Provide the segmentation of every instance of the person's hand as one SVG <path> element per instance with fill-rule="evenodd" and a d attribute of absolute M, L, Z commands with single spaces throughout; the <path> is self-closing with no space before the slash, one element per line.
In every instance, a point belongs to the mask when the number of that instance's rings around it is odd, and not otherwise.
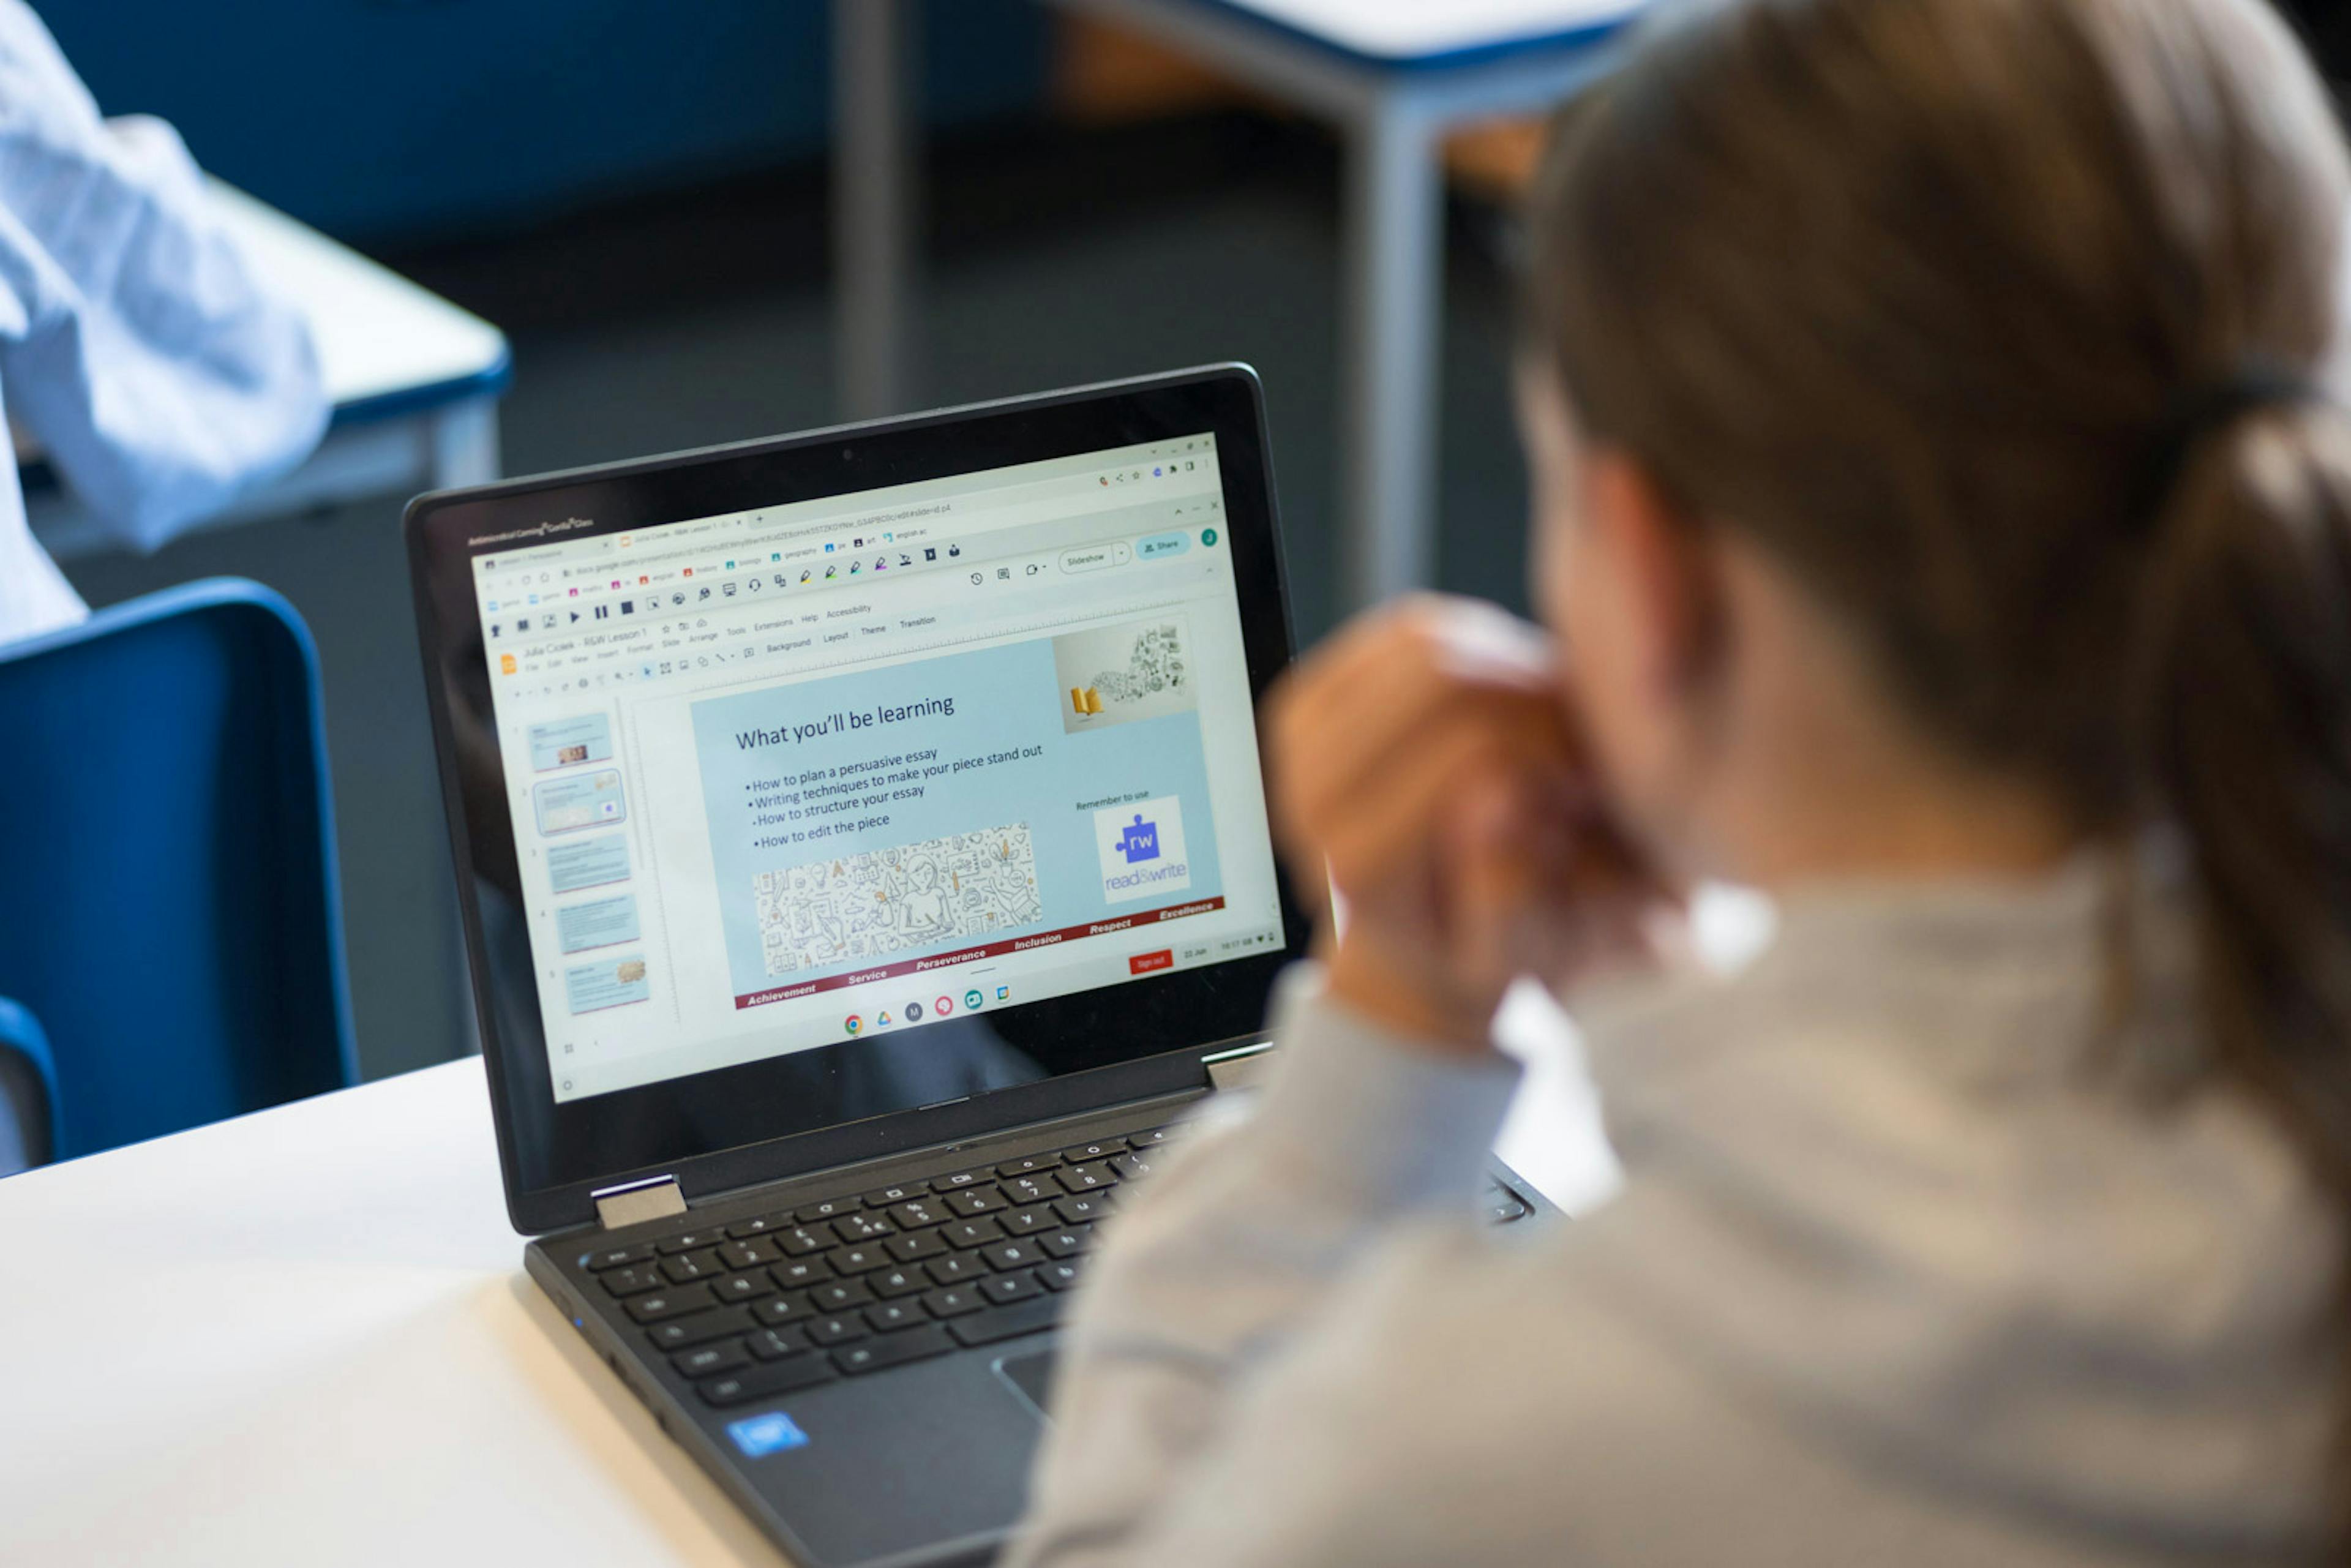
<path fill-rule="evenodd" d="M 1599 967 L 1646 955 L 1647 920 L 1662 895 L 1609 820 L 1575 726 L 1553 646 L 1540 631 L 1476 601 L 1423 596 L 1362 618 L 1292 672 L 1273 696 L 1268 724 L 1277 831 L 1302 886 L 1327 873 L 1343 911 L 1343 930 L 1322 934 L 1331 989 L 1352 1007 L 1410 1037 L 1478 1051 L 1488 1048 L 1492 1014 L 1510 981 L 1529 974 L 1562 988 Z"/>

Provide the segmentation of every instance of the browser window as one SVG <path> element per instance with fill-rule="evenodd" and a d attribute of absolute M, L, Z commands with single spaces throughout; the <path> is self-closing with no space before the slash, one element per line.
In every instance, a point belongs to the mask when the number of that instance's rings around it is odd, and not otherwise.
<path fill-rule="evenodd" d="M 566 1101 L 1278 948 L 1283 934 L 1214 438 L 1206 434 L 567 542 L 567 518 L 475 562 L 475 584 L 555 1096 Z"/>

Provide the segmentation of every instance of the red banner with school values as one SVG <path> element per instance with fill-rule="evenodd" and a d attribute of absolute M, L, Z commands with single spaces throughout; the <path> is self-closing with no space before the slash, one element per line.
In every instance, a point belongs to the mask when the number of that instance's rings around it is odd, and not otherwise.
<path fill-rule="evenodd" d="M 1227 901 L 1220 896 L 997 941 L 889 965 L 848 971 L 781 987 L 766 988 L 735 998 L 737 1010 L 780 1002 L 875 981 L 935 971 L 977 961 L 1122 932 L 1224 909 Z"/>

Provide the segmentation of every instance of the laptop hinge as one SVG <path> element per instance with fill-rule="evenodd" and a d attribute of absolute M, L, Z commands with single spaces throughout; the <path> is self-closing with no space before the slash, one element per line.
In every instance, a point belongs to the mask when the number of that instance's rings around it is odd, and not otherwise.
<path fill-rule="evenodd" d="M 1218 1092 L 1256 1087 L 1271 1065 L 1270 1057 L 1274 1042 L 1264 1040 L 1206 1055 L 1201 1059 L 1212 1089 Z"/>
<path fill-rule="evenodd" d="M 607 1229 L 615 1229 L 637 1223 L 684 1214 L 688 1206 L 674 1176 L 663 1175 L 591 1192 L 601 1225 Z"/>

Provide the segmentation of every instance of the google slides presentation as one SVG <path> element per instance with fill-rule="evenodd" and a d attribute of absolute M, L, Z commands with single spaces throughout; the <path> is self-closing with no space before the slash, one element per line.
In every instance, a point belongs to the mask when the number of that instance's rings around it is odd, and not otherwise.
<path fill-rule="evenodd" d="M 1029 950 L 1085 935 L 1091 925 L 1155 897 L 1201 913 L 1221 906 L 1194 681 L 1182 665 L 1182 622 L 1154 620 L 712 699 L 694 705 L 694 731 L 736 1007 L 749 1008 L 923 968 L 946 949 Z M 1089 712 L 1077 712 L 1071 692 L 1098 694 Z M 1064 685 L 1066 670 L 1087 667 L 1082 685 Z"/>
<path fill-rule="evenodd" d="M 553 1092 L 566 1100 L 1218 962 L 1282 940 L 1247 661 L 1212 442 L 1196 437 L 511 551 L 476 563 L 481 612 Z"/>

